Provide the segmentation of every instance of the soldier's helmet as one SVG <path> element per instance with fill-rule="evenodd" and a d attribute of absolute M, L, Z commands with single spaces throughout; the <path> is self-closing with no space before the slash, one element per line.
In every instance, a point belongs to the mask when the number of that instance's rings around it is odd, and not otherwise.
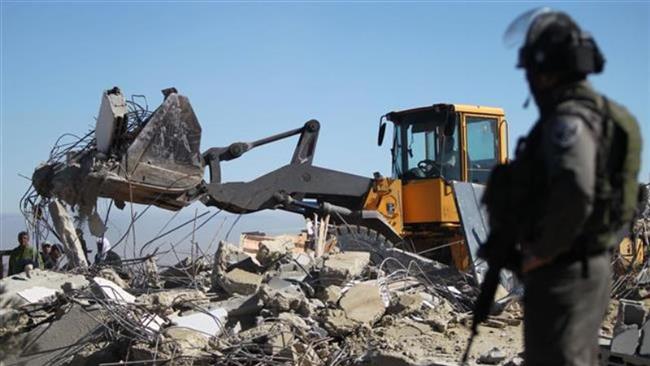
<path fill-rule="evenodd" d="M 605 60 L 592 36 L 580 28 L 570 16 L 565 13 L 548 8 L 537 8 L 528 11 L 519 16 L 509 25 L 504 34 L 504 43 L 509 47 L 519 46 L 519 54 L 517 66 L 533 72 L 540 72 L 559 71 L 580 74 L 600 73 L 604 67 Z"/>

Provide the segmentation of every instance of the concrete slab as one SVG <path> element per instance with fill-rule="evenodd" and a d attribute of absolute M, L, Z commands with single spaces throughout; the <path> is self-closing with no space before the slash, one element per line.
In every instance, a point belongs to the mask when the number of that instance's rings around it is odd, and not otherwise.
<path fill-rule="evenodd" d="M 217 309 L 209 310 L 209 314 L 199 312 L 195 313 L 185 314 L 181 316 L 177 315 L 169 317 L 170 321 L 177 326 L 194 330 L 208 337 L 215 336 L 221 334 L 227 321 L 228 314 L 227 310 L 218 307 Z"/>
<path fill-rule="evenodd" d="M 74 306 L 69 312 L 65 314 L 58 320 L 51 323 L 44 324 L 24 334 L 20 335 L 15 339 L 19 346 L 15 348 L 16 354 L 10 354 L 4 361 L 6 365 L 13 365 L 36 366 L 54 364 L 55 359 L 67 360 L 73 358 L 78 347 L 82 345 L 85 337 L 101 330 L 101 326 L 93 317 L 99 317 L 99 311 L 91 311 L 90 314 L 79 306 Z M 56 363 L 63 364 L 66 362 Z"/>
<path fill-rule="evenodd" d="M 101 277 L 94 277 L 93 280 L 107 299 L 113 300 L 118 302 L 133 303 L 135 302 L 136 297 L 126 291 L 113 282 L 109 280 L 105 279 Z"/>
<path fill-rule="evenodd" d="M 28 303 L 25 299 L 17 294 L 19 292 L 36 287 L 48 288 L 56 291 L 61 290 L 62 285 L 68 282 L 75 288 L 82 288 L 88 285 L 88 282 L 84 276 L 50 271 L 46 271 L 38 269 L 34 269 L 31 273 L 31 278 L 27 278 L 24 273 L 10 276 L 0 280 L 0 287 L 3 287 L 5 291 L 0 294 L 0 307 L 9 302 L 14 302 L 18 305 Z"/>
<path fill-rule="evenodd" d="M 54 297 L 57 290 L 40 286 L 36 286 L 20 291 L 17 294 L 29 303 L 36 303 Z"/>

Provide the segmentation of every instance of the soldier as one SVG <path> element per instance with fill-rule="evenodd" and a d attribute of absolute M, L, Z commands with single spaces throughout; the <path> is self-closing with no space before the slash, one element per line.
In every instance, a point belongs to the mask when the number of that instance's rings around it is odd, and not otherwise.
<path fill-rule="evenodd" d="M 522 269 L 525 288 L 524 303 L 524 336 L 526 365 L 597 365 L 598 333 L 609 300 L 610 280 L 610 254 L 608 250 L 614 245 L 616 231 L 631 220 L 637 194 L 637 178 L 640 162 L 641 139 L 637 122 L 624 108 L 596 92 L 586 79 L 588 74 L 602 72 L 604 59 L 593 38 L 582 30 L 567 14 L 546 8 L 529 11 L 513 22 L 507 31 L 504 40 L 508 41 L 518 34 L 522 37 L 518 66 L 524 69 L 531 93 L 539 109 L 540 117 L 525 140 L 519 145 L 511 180 L 517 189 L 529 184 L 525 210 L 531 215 L 519 240 L 523 257 Z"/>

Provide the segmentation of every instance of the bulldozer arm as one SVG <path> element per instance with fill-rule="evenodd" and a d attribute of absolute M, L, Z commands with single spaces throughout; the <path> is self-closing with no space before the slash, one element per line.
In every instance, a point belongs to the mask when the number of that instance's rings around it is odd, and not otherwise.
<path fill-rule="evenodd" d="M 172 210 L 177 210 L 199 199 L 208 206 L 215 206 L 233 213 L 248 213 L 266 209 L 281 209 L 307 215 L 313 212 L 332 213 L 348 217 L 361 217 L 364 199 L 371 187 L 372 179 L 311 165 L 321 124 L 315 120 L 307 121 L 302 127 L 250 142 L 236 142 L 225 147 L 214 147 L 200 154 L 201 127 L 188 99 L 172 88 L 163 91 L 165 100 L 145 121 L 137 122 L 129 113 L 120 90 L 115 88 L 104 93 L 95 131 L 95 143 L 84 149 L 71 153 L 62 161 L 52 161 L 37 168 L 32 179 L 34 186 L 41 196 L 62 198 L 71 205 L 80 207 L 82 212 L 93 213 L 97 197 L 111 198 L 121 207 L 125 201 L 150 205 Z M 293 136 L 300 136 L 289 164 L 249 182 L 221 183 L 221 162 L 237 159 L 251 149 Z M 210 182 L 202 180 L 207 166 L 210 173 Z"/>

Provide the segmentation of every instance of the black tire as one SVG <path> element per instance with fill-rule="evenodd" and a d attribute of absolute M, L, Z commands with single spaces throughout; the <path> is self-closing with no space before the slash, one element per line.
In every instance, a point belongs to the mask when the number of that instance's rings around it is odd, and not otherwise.
<path fill-rule="evenodd" d="M 374 264 L 379 264 L 386 258 L 387 254 L 386 250 L 393 247 L 393 243 L 388 240 L 385 236 L 378 232 L 367 227 L 356 225 L 339 225 L 330 229 L 330 234 L 336 236 L 338 248 L 342 251 L 366 251 L 371 253 L 370 258 Z"/>

